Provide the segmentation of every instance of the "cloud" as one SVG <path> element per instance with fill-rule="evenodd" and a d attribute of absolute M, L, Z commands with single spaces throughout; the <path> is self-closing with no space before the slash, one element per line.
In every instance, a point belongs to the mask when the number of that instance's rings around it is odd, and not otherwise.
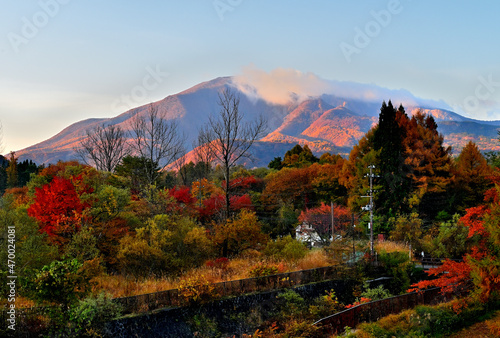
<path fill-rule="evenodd" d="M 248 97 L 256 99 L 260 98 L 268 102 L 278 104 L 286 104 L 295 101 L 302 101 L 310 97 L 320 96 L 322 94 L 329 91 L 329 83 L 312 73 L 303 73 L 297 70 L 278 68 L 268 73 L 253 66 L 248 66 L 243 69 L 242 74 L 238 75 L 233 78 L 234 85 L 241 91 L 245 93 Z"/>
<path fill-rule="evenodd" d="M 347 99 L 354 99 L 372 102 L 379 102 L 391 100 L 394 104 L 399 105 L 401 103 L 406 106 L 426 106 L 436 108 L 450 109 L 450 107 L 442 101 L 427 100 L 416 97 L 406 90 L 402 89 L 390 89 L 370 84 L 364 84 L 344 81 L 326 80 L 310 72 L 304 73 L 297 70 L 278 68 L 269 72 L 259 69 L 252 65 L 243 68 L 242 73 L 233 78 L 233 85 L 250 98 L 255 99 L 261 99 L 274 104 L 284 104 L 298 102 L 325 94 Z"/>

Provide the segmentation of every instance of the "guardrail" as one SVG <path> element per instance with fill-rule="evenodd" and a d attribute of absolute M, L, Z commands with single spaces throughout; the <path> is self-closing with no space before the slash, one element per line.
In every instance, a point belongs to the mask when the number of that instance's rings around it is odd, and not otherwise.
<path fill-rule="evenodd" d="M 363 322 L 372 322 L 391 314 L 399 313 L 407 309 L 413 308 L 418 305 L 431 304 L 435 304 L 452 299 L 440 293 L 440 288 L 433 288 L 419 292 L 415 292 L 375 301 L 364 303 L 346 310 L 337 313 L 322 319 L 312 324 L 322 327 L 326 333 L 333 334 L 342 332 L 347 326 L 353 328 Z"/>
<path fill-rule="evenodd" d="M 351 268 L 345 265 L 337 265 L 278 274 L 260 277 L 251 278 L 222 282 L 213 284 L 214 288 L 214 292 L 219 298 L 258 292 L 269 291 L 294 286 L 335 279 L 343 279 Z M 186 302 L 177 288 L 153 293 L 120 298 L 115 298 L 113 301 L 122 305 L 124 313 L 146 312 L 165 307 L 178 306 L 186 305 Z"/>

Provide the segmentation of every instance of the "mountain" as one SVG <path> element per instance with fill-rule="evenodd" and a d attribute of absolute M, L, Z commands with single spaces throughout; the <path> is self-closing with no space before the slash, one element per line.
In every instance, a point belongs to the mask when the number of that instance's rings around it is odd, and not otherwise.
<path fill-rule="evenodd" d="M 239 92 L 240 102 L 239 108 L 249 122 L 261 113 L 268 121 L 268 133 L 252 147 L 255 161 L 246 163 L 251 166 L 266 166 L 274 157 L 281 156 L 296 144 L 308 144 L 312 151 L 318 155 L 324 152 L 336 153 L 347 156 L 350 150 L 367 131 L 377 123 L 382 100 L 391 98 L 372 98 L 368 99 L 344 97 L 330 93 L 314 97 L 310 96 L 284 104 L 272 103 L 248 94 L 235 85 L 232 77 L 223 77 L 199 84 L 191 88 L 153 103 L 169 119 L 178 119 L 181 131 L 187 136 L 186 149 L 191 151 L 193 143 L 197 138 L 199 129 L 208 119 L 208 115 L 218 113 L 218 93 L 225 87 Z M 31 159 L 37 163 L 55 163 L 60 160 L 68 160 L 77 159 L 74 149 L 79 145 L 87 130 L 104 123 L 118 125 L 125 130 L 130 130 L 130 119 L 137 114 L 144 114 L 148 108 L 148 104 L 129 110 L 113 118 L 101 119 L 89 119 L 72 124 L 50 139 L 16 152 L 20 160 Z M 427 103 L 420 105 L 416 104 L 405 106 L 407 113 L 412 114 L 419 110 L 434 116 L 445 139 L 445 143 L 451 145 L 456 153 L 470 140 L 476 142 L 482 151 L 500 150 L 497 131 L 500 127 L 500 121 L 483 121 L 467 118 L 448 110 L 431 107 Z M 358 90 L 373 90 L 373 85 L 358 85 Z"/>

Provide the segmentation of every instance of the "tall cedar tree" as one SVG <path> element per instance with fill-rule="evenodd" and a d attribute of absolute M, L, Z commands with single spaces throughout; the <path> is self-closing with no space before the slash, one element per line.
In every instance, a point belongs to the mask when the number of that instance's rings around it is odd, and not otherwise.
<path fill-rule="evenodd" d="M 417 112 L 412 117 L 407 127 L 407 135 L 405 140 L 406 154 L 405 162 L 409 169 L 408 175 L 411 180 L 412 192 L 409 202 L 409 207 L 418 212 L 423 219 L 432 220 L 441 211 L 449 208 L 449 198 L 448 194 L 451 181 L 451 167 L 452 163 L 451 152 L 451 147 L 443 147 L 444 138 L 437 130 L 437 124 L 432 116 Z"/>
<path fill-rule="evenodd" d="M 408 118 L 402 105 L 397 111 L 390 101 L 386 104 L 384 100 L 380 111 L 378 127 L 375 130 L 373 141 L 374 150 L 379 151 L 378 160 L 378 170 L 380 178 L 377 182 L 380 186 L 375 203 L 378 209 L 384 214 L 388 214 L 391 210 L 396 213 L 403 211 L 404 203 L 400 203 L 408 196 L 410 186 L 407 177 L 408 170 L 405 167 L 405 148 L 403 142 L 406 136 L 405 124 L 407 124 Z"/>

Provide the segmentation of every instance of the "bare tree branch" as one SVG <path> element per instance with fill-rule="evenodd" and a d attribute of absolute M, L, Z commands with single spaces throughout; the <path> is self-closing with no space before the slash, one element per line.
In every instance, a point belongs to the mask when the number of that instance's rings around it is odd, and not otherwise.
<path fill-rule="evenodd" d="M 240 159 L 250 156 L 249 150 L 255 141 L 262 137 L 266 127 L 266 121 L 261 114 L 254 122 L 243 122 L 244 115 L 239 110 L 240 99 L 230 90 L 225 88 L 219 95 L 219 101 L 220 111 L 218 116 L 210 116 L 206 125 L 201 128 L 198 139 L 200 144 L 205 144 L 209 156 L 224 167 L 226 203 L 226 216 L 229 216 L 230 206 L 230 187 L 229 183 L 230 175 L 230 169 L 235 166 Z"/>
<path fill-rule="evenodd" d="M 184 143 L 185 137 L 180 134 L 177 120 L 166 120 L 164 114 L 160 114 L 157 106 L 150 104 L 146 113 L 142 115 L 137 114 L 132 121 L 132 136 L 134 149 L 137 155 L 150 161 L 152 168 L 146 167 L 147 179 L 150 184 L 153 184 L 159 176 L 159 169 L 160 169 L 170 164 L 180 157 L 184 152 Z"/>
<path fill-rule="evenodd" d="M 197 174 L 199 179 L 203 178 L 207 178 L 211 170 L 212 164 L 215 160 L 210 150 L 209 146 L 205 143 L 201 134 L 199 134 L 197 140 L 193 144 L 193 152 L 195 156 L 195 162 L 197 165 Z"/>
<path fill-rule="evenodd" d="M 126 154 L 128 149 L 124 131 L 118 125 L 110 125 L 106 126 L 104 124 L 86 132 L 86 137 L 81 141 L 79 149 L 75 149 L 83 161 L 87 164 L 93 165 L 99 170 L 112 172 Z"/>

